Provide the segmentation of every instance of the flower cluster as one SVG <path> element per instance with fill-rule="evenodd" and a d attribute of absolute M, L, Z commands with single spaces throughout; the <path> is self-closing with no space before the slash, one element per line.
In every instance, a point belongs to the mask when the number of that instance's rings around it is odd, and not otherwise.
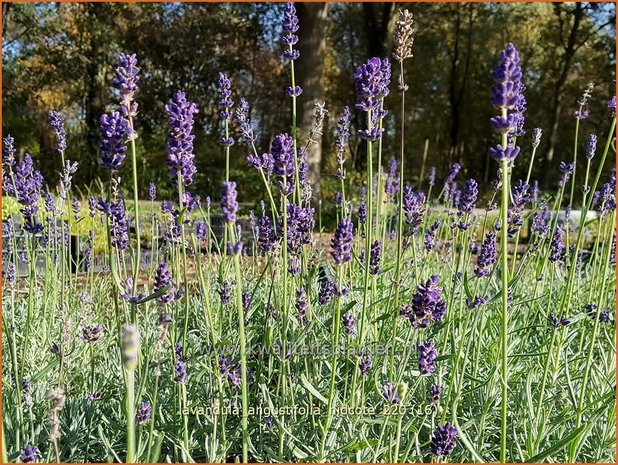
<path fill-rule="evenodd" d="M 508 226 L 507 233 L 508 237 L 514 237 L 515 235 L 523 224 L 523 220 L 522 215 L 525 207 L 530 202 L 529 185 L 522 180 L 518 180 L 512 188 L 512 205 L 507 214 L 507 222 Z"/>
<path fill-rule="evenodd" d="M 435 372 L 435 360 L 437 357 L 437 352 L 434 344 L 430 341 L 426 341 L 417 345 L 418 361 L 419 369 L 422 375 L 427 375 Z"/>
<path fill-rule="evenodd" d="M 341 221 L 336 230 L 333 238 L 331 241 L 331 249 L 332 247 L 331 255 L 337 265 L 345 264 L 350 261 L 351 257 L 350 253 L 353 239 L 353 223 L 348 219 L 346 218 Z"/>
<path fill-rule="evenodd" d="M 62 114 L 55 111 L 49 112 L 49 121 L 50 125 L 54 131 L 56 136 L 56 152 L 61 153 L 65 151 L 67 147 L 65 126 L 64 125 L 64 118 Z"/>
<path fill-rule="evenodd" d="M 434 431 L 431 442 L 431 452 L 437 456 L 441 457 L 449 455 L 455 447 L 455 439 L 458 435 L 458 430 L 448 422 L 443 425 L 444 426 L 439 427 Z"/>
<path fill-rule="evenodd" d="M 43 188 L 43 178 L 40 172 L 34 168 L 33 160 L 27 152 L 22 161 L 16 164 L 14 169 L 13 182 L 3 182 L 3 187 L 6 193 L 16 198 L 18 202 L 22 207 L 21 212 L 24 218 L 24 229 L 31 234 L 37 234 L 43 230 L 43 226 L 36 217 L 38 210 Z"/>
<path fill-rule="evenodd" d="M 388 95 L 391 76 L 391 65 L 388 59 L 381 59 L 377 57 L 373 57 L 357 68 L 353 75 L 355 82 L 357 99 L 356 108 L 363 111 L 368 112 L 370 116 L 367 129 L 359 130 L 358 133 L 359 137 L 372 141 L 379 139 L 384 131 L 380 126 L 381 119 L 386 115 L 387 111 L 382 109 L 383 99 Z"/>
<path fill-rule="evenodd" d="M 413 235 L 417 234 L 421 225 L 422 225 L 425 212 L 425 195 L 421 192 L 414 192 L 411 186 L 405 186 L 403 194 L 403 210 L 405 217 L 405 221 L 409 229 L 409 233 Z"/>
<path fill-rule="evenodd" d="M 509 135 L 509 140 L 504 148 L 501 143 L 490 149 L 490 155 L 498 161 L 507 160 L 511 161 L 518 155 L 520 148 L 514 145 L 513 136 L 518 134 L 523 123 L 523 109 L 525 105 L 523 94 L 522 74 L 519 55 L 513 44 L 508 44 L 506 48 L 500 53 L 498 66 L 493 73 L 494 84 L 492 88 L 491 104 L 502 113 L 498 116 L 491 118 L 490 123 L 496 132 Z"/>
<path fill-rule="evenodd" d="M 496 263 L 498 256 L 497 250 L 496 235 L 494 231 L 490 230 L 487 234 L 485 240 L 483 241 L 479 255 L 477 259 L 477 265 L 474 271 L 475 275 L 479 277 L 487 276 L 489 275 L 491 266 Z"/>
<path fill-rule="evenodd" d="M 133 117 L 137 115 L 138 104 L 133 101 L 134 95 L 138 89 L 137 84 L 140 78 L 139 75 L 140 70 L 137 64 L 137 58 L 135 54 L 128 54 L 120 53 L 118 62 L 114 68 L 114 76 L 112 82 L 112 86 L 119 91 L 121 99 L 120 106 L 123 116 L 128 117 Z"/>
<path fill-rule="evenodd" d="M 167 154 L 168 152 L 167 164 L 170 168 L 170 177 L 172 185 L 177 186 L 180 178 L 185 186 L 192 184 L 194 175 L 197 171 L 194 163 L 193 142 L 195 137 L 192 133 L 194 122 L 194 115 L 198 113 L 197 104 L 188 101 L 184 92 L 178 91 L 173 96 L 164 109 L 170 120 L 170 130 L 168 134 Z"/>
<path fill-rule="evenodd" d="M 130 129 L 128 121 L 119 112 L 113 111 L 111 113 L 101 115 L 100 120 L 100 134 L 101 138 L 100 151 L 100 166 L 105 169 L 117 171 L 125 158 L 127 149 L 126 140 L 130 133 Z"/>
<path fill-rule="evenodd" d="M 440 279 L 437 275 L 432 275 L 425 284 L 418 284 L 417 291 L 413 296 L 411 305 L 404 306 L 401 311 L 402 316 L 407 317 L 415 328 L 426 328 L 432 323 L 440 321 L 446 313 L 446 304 L 441 295 L 442 289 L 438 286 Z"/>

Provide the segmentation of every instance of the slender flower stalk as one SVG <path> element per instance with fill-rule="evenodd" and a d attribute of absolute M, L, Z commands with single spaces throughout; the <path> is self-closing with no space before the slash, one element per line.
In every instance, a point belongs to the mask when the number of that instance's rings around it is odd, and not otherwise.
<path fill-rule="evenodd" d="M 120 92 L 120 109 L 123 117 L 127 118 L 128 130 L 127 129 L 131 147 L 131 152 L 133 187 L 133 196 L 134 216 L 136 235 L 136 246 L 135 257 L 133 265 L 133 293 L 135 293 L 139 275 L 141 259 L 141 236 L 139 206 L 139 200 L 137 162 L 137 157 L 135 141 L 137 134 L 134 128 L 134 117 L 137 116 L 138 104 L 134 100 L 134 96 L 138 89 L 139 74 L 140 70 L 137 64 L 137 58 L 135 54 L 130 55 L 122 53 L 119 56 L 118 62 L 114 69 L 114 77 L 111 85 Z"/>
<path fill-rule="evenodd" d="M 495 131 L 501 134 L 501 143 L 494 148 L 490 149 L 490 155 L 500 163 L 502 182 L 501 220 L 502 236 L 501 240 L 502 312 L 500 332 L 501 356 L 501 435 L 500 461 L 505 463 L 507 452 L 507 440 L 508 344 L 507 338 L 508 326 L 508 236 L 507 217 L 509 201 L 509 173 L 515 158 L 519 152 L 519 147 L 514 145 L 513 135 L 521 124 L 519 119 L 522 115 L 518 113 L 521 103 L 523 86 L 521 82 L 522 73 L 519 61 L 519 54 L 512 44 L 508 44 L 506 48 L 500 53 L 498 65 L 493 74 L 495 83 L 492 89 L 491 103 L 496 108 L 501 111 L 500 115 L 491 119 L 491 124 Z"/>

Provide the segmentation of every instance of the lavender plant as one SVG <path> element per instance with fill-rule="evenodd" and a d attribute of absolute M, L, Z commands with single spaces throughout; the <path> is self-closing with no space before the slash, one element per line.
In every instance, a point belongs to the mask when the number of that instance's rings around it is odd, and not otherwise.
<path fill-rule="evenodd" d="M 504 462 L 603 462 L 613 460 L 615 439 L 615 319 L 613 312 L 615 285 L 615 169 L 607 176 L 615 129 L 615 98 L 608 99 L 605 134 L 587 124 L 594 96 L 590 85 L 574 109 L 576 121 L 574 152 L 556 165 L 562 179 L 556 191 L 542 192 L 531 175 L 542 132 L 537 127 L 525 141 L 524 61 L 512 43 L 499 53 L 487 106 L 497 112 L 489 124 L 499 139 L 489 151 L 499 174 L 488 191 L 476 179 L 463 179 L 469 160 L 458 160 L 445 172 L 430 168 L 426 193 L 410 174 L 416 171 L 406 140 L 409 89 L 405 72 L 413 69 L 414 21 L 408 10 L 400 11 L 395 26 L 393 61 L 373 56 L 348 76 L 355 85 L 357 119 L 347 105 L 337 117 L 316 101 L 312 129 L 305 134 L 297 128 L 297 103 L 304 98 L 296 74 L 299 23 L 293 3 L 282 7 L 284 63 L 290 70 L 291 125 L 262 146 L 263 137 L 251 121 L 251 101 L 237 95 L 228 73 L 219 73 L 214 86 L 221 126 L 213 131 L 224 151 L 226 167 L 219 194 L 212 201 L 195 187 L 196 159 L 208 156 L 194 146 L 198 108 L 181 89 L 171 95 L 163 110 L 169 118 L 166 153 L 172 199 L 161 198 L 165 189 L 147 179 L 149 203 L 139 203 L 135 120 L 138 85 L 149 86 L 146 68 L 141 76 L 136 55 L 121 54 L 112 77 L 118 106 L 100 117 L 100 164 L 103 189 L 83 197 L 72 184 L 78 165 L 64 158 L 70 151 L 63 115 L 50 113 L 61 183 L 56 188 L 45 184 L 33 155 L 18 156 L 20 143 L 8 135 L 3 140 L 3 201 L 17 204 L 16 215 L 3 221 L 3 462 L 117 462 Z M 337 226 L 332 233 L 321 231 L 320 199 L 314 199 L 308 177 L 307 149 L 327 127 L 336 127 Z M 264 190 L 250 216 L 242 202 L 242 182 L 229 167 L 235 140 L 245 149 L 247 167 L 257 170 Z M 357 120 L 356 134 L 367 149 L 366 172 L 360 188 L 350 189 L 351 125 Z M 586 135 L 583 189 L 575 189 L 579 131 Z M 399 138 L 399 156 L 383 168 L 382 138 Z M 397 119 L 387 110 L 393 70 L 402 107 Z M 72 273 L 68 236 L 82 230 L 78 250 L 84 250 Z M 531 154 L 526 179 L 511 180 L 519 153 Z M 118 177 L 129 154 L 132 174 L 128 184 Z"/>

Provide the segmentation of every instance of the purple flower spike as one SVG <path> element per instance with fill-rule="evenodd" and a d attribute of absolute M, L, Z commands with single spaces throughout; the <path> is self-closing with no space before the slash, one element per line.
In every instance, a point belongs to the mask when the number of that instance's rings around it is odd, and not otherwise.
<path fill-rule="evenodd" d="M 239 104 L 235 111 L 235 121 L 238 128 L 241 134 L 240 142 L 246 145 L 250 145 L 256 140 L 256 136 L 254 134 L 249 117 L 250 113 L 249 105 L 246 99 L 240 98 Z"/>
<path fill-rule="evenodd" d="M 384 384 L 384 390 L 383 397 L 392 404 L 397 404 L 400 402 L 400 398 L 398 393 L 393 384 L 394 383 L 386 382 Z"/>
<path fill-rule="evenodd" d="M 362 375 L 364 376 L 368 375 L 371 370 L 372 366 L 372 359 L 368 356 L 364 356 L 366 357 L 362 357 L 359 361 L 359 368 L 361 372 Z"/>
<path fill-rule="evenodd" d="M 373 275 L 377 275 L 381 274 L 380 262 L 382 247 L 380 240 L 376 240 L 372 243 L 370 251 L 369 274 Z"/>
<path fill-rule="evenodd" d="M 479 277 L 487 276 L 489 275 L 491 266 L 496 263 L 498 257 L 497 252 L 496 235 L 494 231 L 490 230 L 487 234 L 485 239 L 482 243 L 480 253 L 477 259 L 477 266 L 474 271 L 475 275 Z"/>
<path fill-rule="evenodd" d="M 236 222 L 236 216 L 238 208 L 238 202 L 236 201 L 237 195 L 236 186 L 236 182 L 224 182 L 223 184 L 221 206 L 223 213 L 223 217 L 225 222 L 230 223 Z"/>
<path fill-rule="evenodd" d="M 356 333 L 356 324 L 354 316 L 351 312 L 347 312 L 343 317 L 343 324 L 345 332 L 349 335 Z"/>
<path fill-rule="evenodd" d="M 458 435 L 457 429 L 448 422 L 436 429 L 433 434 L 431 444 L 431 450 L 434 455 L 441 457 L 449 455 L 455 449 L 455 439 Z"/>
<path fill-rule="evenodd" d="M 552 238 L 550 246 L 549 260 L 553 262 L 562 261 L 564 257 L 565 249 L 564 239 L 564 235 L 560 227 L 556 227 L 556 229 Z"/>
<path fill-rule="evenodd" d="M 100 154 L 100 166 L 103 168 L 117 171 L 125 158 L 127 149 L 126 141 L 130 133 L 130 128 L 127 120 L 119 112 L 113 111 L 111 113 L 102 115 L 100 119 L 100 133 L 101 137 Z"/>
<path fill-rule="evenodd" d="M 336 264 L 340 265 L 349 262 L 351 258 L 350 254 L 353 237 L 353 223 L 347 218 L 341 221 L 336 230 L 333 238 L 331 241 L 331 246 L 332 250 L 331 254 Z"/>
<path fill-rule="evenodd" d="M 39 449 L 36 446 L 28 444 L 22 450 L 20 454 L 20 461 L 23 463 L 29 463 L 36 462 L 41 456 Z"/>
<path fill-rule="evenodd" d="M 431 323 L 440 321 L 446 313 L 446 303 L 443 299 L 441 294 L 442 290 L 438 285 L 440 280 L 438 276 L 434 275 L 429 278 L 425 284 L 419 284 L 417 288 L 417 292 L 413 295 L 411 307 L 401 312 L 408 318 L 415 328 L 427 328 Z"/>
<path fill-rule="evenodd" d="M 422 224 L 425 213 L 425 195 L 421 192 L 417 193 L 413 191 L 411 186 L 405 186 L 403 196 L 403 210 L 405 217 L 405 221 L 410 230 L 410 234 L 414 235 L 418 232 L 420 227 Z"/>
<path fill-rule="evenodd" d="M 123 116 L 127 117 L 129 116 L 134 117 L 137 113 L 137 104 L 133 102 L 134 96 L 138 89 L 137 84 L 140 78 L 139 75 L 140 70 L 137 64 L 137 58 L 135 54 L 128 54 L 120 53 L 117 65 L 114 68 L 114 77 L 112 81 L 112 86 L 120 92 L 121 100 L 121 109 Z"/>
<path fill-rule="evenodd" d="M 435 384 L 431 386 L 429 393 L 429 399 L 428 399 L 430 404 L 437 404 L 439 401 L 441 396 L 442 390 L 441 386 L 437 384 Z"/>
<path fill-rule="evenodd" d="M 8 133 L 7 136 L 3 138 L 3 152 L 2 163 L 3 165 L 12 166 L 15 164 L 15 160 L 16 150 L 14 144 L 14 138 Z"/>
<path fill-rule="evenodd" d="M 300 53 L 292 47 L 298 43 L 298 37 L 295 33 L 299 30 L 299 23 L 295 7 L 293 2 L 287 2 L 284 8 L 283 29 L 284 33 L 283 42 L 287 47 L 283 54 L 284 58 L 291 60 L 299 59 Z"/>
<path fill-rule="evenodd" d="M 166 263 L 161 263 L 157 268 L 155 278 L 154 291 L 156 292 L 160 291 L 169 285 L 169 289 L 156 299 L 159 304 L 167 304 L 179 299 L 183 293 L 173 281 L 172 278 L 171 273 L 168 268 Z"/>
<path fill-rule="evenodd" d="M 437 357 L 437 352 L 434 344 L 430 340 L 420 344 L 417 347 L 419 369 L 422 375 L 427 375 L 433 373 L 435 370 L 435 360 Z"/>
<path fill-rule="evenodd" d="M 292 137 L 286 133 L 281 133 L 274 137 L 271 147 L 271 153 L 274 161 L 273 168 L 274 174 L 281 177 L 287 177 L 294 174 L 294 146 Z"/>
<path fill-rule="evenodd" d="M 151 417 L 152 409 L 150 401 L 146 400 L 141 403 L 136 412 L 136 420 L 138 424 L 143 424 L 149 421 Z"/>
<path fill-rule="evenodd" d="M 220 111 L 220 115 L 221 119 L 225 120 L 229 120 L 232 116 L 231 109 L 233 105 L 233 102 L 230 97 L 231 95 L 231 82 L 228 76 L 224 73 L 219 73 L 218 78 L 218 91 L 220 99 L 219 102 Z"/>
<path fill-rule="evenodd" d="M 179 173 L 181 179 L 185 186 L 192 184 L 194 175 L 197 171 L 194 163 L 193 142 L 195 137 L 192 133 L 194 122 L 194 115 L 198 113 L 198 109 L 196 104 L 188 101 L 184 92 L 178 90 L 165 107 L 165 113 L 170 117 L 170 130 L 168 134 L 167 154 L 168 152 L 167 164 L 170 168 L 170 173 L 171 181 L 174 186 L 178 185 Z"/>
<path fill-rule="evenodd" d="M 586 145 L 586 150 L 585 154 L 588 159 L 592 159 L 595 155 L 597 146 L 597 136 L 594 134 L 589 134 Z"/>
<path fill-rule="evenodd" d="M 56 151 L 60 153 L 65 151 L 67 147 L 66 138 L 66 134 L 64 124 L 64 118 L 62 114 L 55 111 L 49 112 L 49 121 L 50 125 L 55 132 L 56 136 Z"/>

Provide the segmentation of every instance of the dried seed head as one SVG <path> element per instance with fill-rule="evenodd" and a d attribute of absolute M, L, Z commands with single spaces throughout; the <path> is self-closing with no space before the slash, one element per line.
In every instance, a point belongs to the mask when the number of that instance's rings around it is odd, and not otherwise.
<path fill-rule="evenodd" d="M 52 404 L 48 414 L 49 414 L 50 428 L 49 441 L 55 444 L 60 437 L 60 425 L 59 412 L 63 409 L 65 402 L 65 396 L 63 388 L 59 386 L 52 390 L 49 395 Z"/>
<path fill-rule="evenodd" d="M 395 27 L 396 27 L 394 39 L 395 41 L 395 48 L 393 54 L 394 59 L 400 62 L 408 58 L 412 58 L 412 47 L 414 40 L 413 36 L 416 31 L 413 27 L 413 15 L 407 10 L 399 10 L 399 16 Z"/>
<path fill-rule="evenodd" d="M 136 368 L 138 361 L 138 357 L 140 342 L 140 338 L 137 329 L 134 325 L 130 324 L 123 329 L 122 340 L 122 361 L 124 366 L 128 371 Z"/>

